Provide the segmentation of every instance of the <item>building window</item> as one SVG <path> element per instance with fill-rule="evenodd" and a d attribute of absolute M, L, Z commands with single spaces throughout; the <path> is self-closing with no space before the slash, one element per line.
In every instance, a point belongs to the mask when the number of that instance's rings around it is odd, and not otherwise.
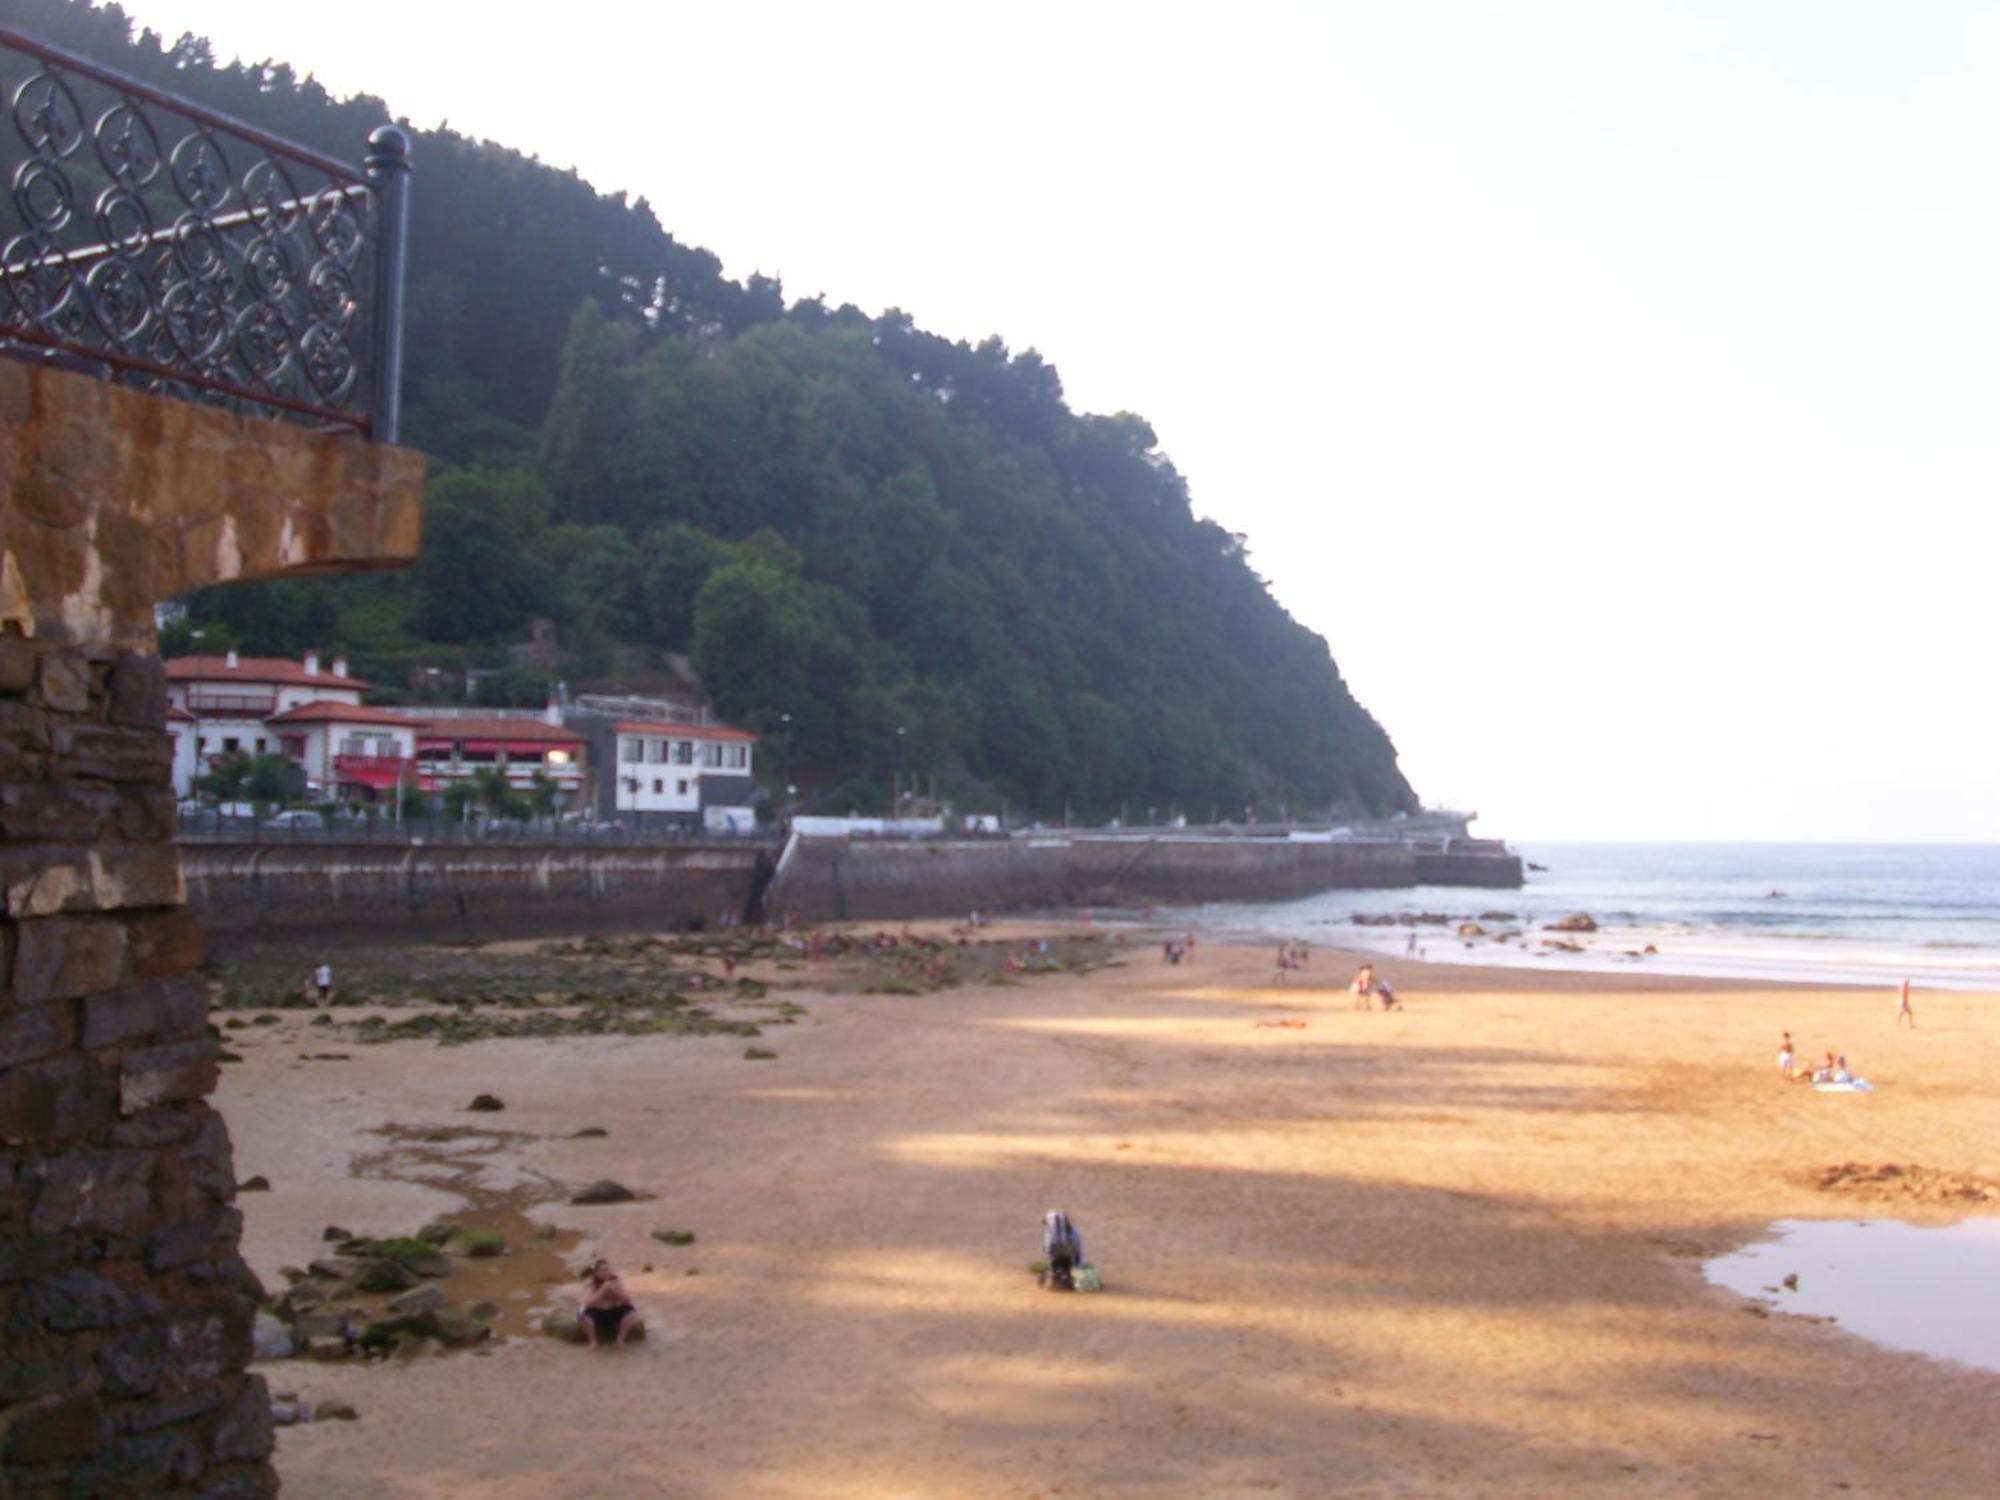
<path fill-rule="evenodd" d="M 642 744 L 637 738 L 620 740 L 620 760 L 625 763 L 637 763 L 642 760 Z"/>
<path fill-rule="evenodd" d="M 657 778 L 653 780 L 652 787 L 654 794 L 663 794 L 664 785 L 663 780 Z"/>
<path fill-rule="evenodd" d="M 663 740 L 648 740 L 647 745 L 648 753 L 647 758 L 651 763 L 660 764 L 666 763 L 668 759 L 668 743 Z"/>
<path fill-rule="evenodd" d="M 680 765 L 693 764 L 693 745 L 691 741 L 680 740 L 673 742 L 673 763 Z"/>
<path fill-rule="evenodd" d="M 199 754 L 206 752 L 207 741 L 206 737 L 196 736 L 196 752 Z"/>
<path fill-rule="evenodd" d="M 240 743 L 238 737 L 224 737 L 222 744 L 223 754 L 234 754 L 239 751 Z"/>
<path fill-rule="evenodd" d="M 725 759 L 724 764 L 729 767 L 738 768 L 748 767 L 748 750 L 746 745 L 732 745 L 725 747 Z"/>
<path fill-rule="evenodd" d="M 699 764 L 705 767 L 713 768 L 721 766 L 720 746 L 713 743 L 706 743 L 701 746 L 701 754 Z"/>
<path fill-rule="evenodd" d="M 266 752 L 266 739 L 263 737 L 258 737 L 255 742 L 255 746 L 257 753 L 262 754 Z"/>
<path fill-rule="evenodd" d="M 677 789 L 678 793 L 684 795 L 688 793 L 689 789 L 689 782 L 684 779 L 677 781 Z"/>

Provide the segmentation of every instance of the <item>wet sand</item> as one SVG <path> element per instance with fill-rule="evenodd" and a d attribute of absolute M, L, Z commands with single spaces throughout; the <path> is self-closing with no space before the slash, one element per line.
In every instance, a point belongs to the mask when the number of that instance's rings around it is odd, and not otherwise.
<path fill-rule="evenodd" d="M 245 1039 L 221 1089 L 243 1175 L 266 1174 L 274 1191 L 244 1195 L 247 1254 L 267 1283 L 314 1253 L 329 1221 L 362 1234 L 404 1233 L 462 1198 L 382 1171 L 383 1127 L 494 1126 L 521 1135 L 484 1157 L 479 1179 L 623 1266 L 653 1331 L 643 1348 L 591 1354 L 543 1338 L 403 1365 L 265 1364 L 273 1387 L 354 1402 L 362 1421 L 284 1429 L 277 1455 L 288 1495 L 310 1498 L 645 1496 L 791 1500 L 1558 1495 L 1991 1495 L 2000 1471 L 2000 1376 L 1868 1345 L 1831 1324 L 1766 1314 L 1702 1279 L 1702 1260 L 1758 1237 L 1772 1220 L 1891 1213 L 1933 1223 L 2000 1204 L 1909 1198 L 1898 1181 L 1820 1188 L 1818 1171 L 1848 1162 L 1915 1164 L 1972 1184 L 2000 1183 L 2000 1001 L 1981 995 L 1919 995 L 1917 1032 L 1896 1030 L 1892 994 L 1621 976 L 1529 973 L 1383 961 L 1408 1010 L 1355 1012 L 1336 953 L 1279 987 L 1268 950 L 1204 945 L 1194 967 L 1169 967 L 1137 942 L 1121 967 L 915 996 L 787 992 L 808 1014 L 758 1040 L 778 1058 L 746 1062 L 742 1037 L 599 1037 L 353 1046 L 292 1016 Z M 1052 1296 L 1028 1276 L 1041 1212 L 1060 1205 L 1075 1217 L 1108 1284 L 1102 1295 Z M 1773 1058 L 1784 1026 L 1809 1057 L 1834 1046 L 1879 1090 L 1829 1097 L 1778 1083 Z M 656 1196 L 606 1208 L 540 1200 L 603 1176 Z M 479 1091 L 502 1095 L 504 1114 L 465 1114 Z M 654 1229 L 695 1230 L 694 1245 L 660 1245 Z"/>

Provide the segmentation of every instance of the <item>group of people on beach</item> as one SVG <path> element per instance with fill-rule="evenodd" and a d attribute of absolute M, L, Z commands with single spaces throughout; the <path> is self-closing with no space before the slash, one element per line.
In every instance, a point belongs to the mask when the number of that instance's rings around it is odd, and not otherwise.
<path fill-rule="evenodd" d="M 1373 1010 L 1378 1002 L 1384 1011 L 1401 1009 L 1400 1002 L 1392 985 L 1386 978 L 1378 975 L 1372 963 L 1363 963 L 1356 971 L 1349 985 L 1357 1009 Z"/>
<path fill-rule="evenodd" d="M 1849 1067 L 1846 1054 L 1828 1048 L 1820 1065 L 1814 1066 L 1801 1061 L 1790 1032 L 1784 1031 L 1777 1060 L 1782 1081 L 1820 1085 L 1853 1083 L 1857 1081 Z M 1916 1024 L 1911 999 L 1911 981 L 1906 978 L 1898 986 L 1895 1024 L 1900 1027 L 1906 1023 L 1914 1029 Z"/>
<path fill-rule="evenodd" d="M 1194 962 L 1197 944 L 1195 934 L 1190 931 L 1181 939 L 1166 939 L 1162 945 L 1163 961 L 1170 965 Z"/>
<path fill-rule="evenodd" d="M 1828 1048 L 1822 1064 L 1816 1067 L 1800 1061 L 1790 1031 L 1783 1033 L 1777 1061 L 1782 1081 L 1790 1083 L 1821 1084 L 1852 1083 L 1854 1079 L 1845 1054 Z"/>

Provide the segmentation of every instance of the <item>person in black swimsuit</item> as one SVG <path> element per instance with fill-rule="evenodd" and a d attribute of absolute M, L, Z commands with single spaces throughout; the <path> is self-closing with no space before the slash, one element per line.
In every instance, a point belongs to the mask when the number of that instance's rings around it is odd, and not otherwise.
<path fill-rule="evenodd" d="M 598 1259 L 585 1276 L 589 1286 L 579 1315 L 588 1343 L 593 1346 L 615 1343 L 626 1344 L 636 1323 L 635 1309 L 621 1279 L 607 1260 Z"/>

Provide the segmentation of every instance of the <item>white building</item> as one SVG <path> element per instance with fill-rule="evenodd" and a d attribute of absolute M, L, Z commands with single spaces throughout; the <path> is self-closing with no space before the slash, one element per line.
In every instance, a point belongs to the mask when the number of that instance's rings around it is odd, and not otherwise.
<path fill-rule="evenodd" d="M 329 800 L 367 801 L 402 790 L 423 790 L 416 755 L 417 736 L 424 727 L 422 721 L 393 710 L 338 702 L 309 702 L 270 716 L 266 723 L 277 738 L 279 751 L 304 768 L 308 784 Z"/>
<path fill-rule="evenodd" d="M 326 671 L 315 652 L 296 662 L 280 658 L 243 657 L 232 651 L 225 656 L 182 657 L 168 661 L 169 731 L 174 743 L 173 779 L 177 797 L 189 798 L 198 779 L 231 755 L 282 754 L 301 767 L 314 800 L 392 801 L 398 790 L 435 792 L 456 781 L 470 781 L 480 769 L 500 769 L 514 792 L 532 793 L 540 775 L 555 784 L 559 812 L 582 806 L 587 802 L 590 765 L 585 735 L 561 726 L 553 709 L 546 714 L 368 706 L 360 701 L 369 684 L 347 675 L 346 660 L 336 657 Z"/>
<path fill-rule="evenodd" d="M 283 736 L 269 721 L 276 716 L 305 705 L 324 702 L 358 706 L 368 684 L 348 676 L 346 660 L 336 657 L 324 671 L 317 653 L 307 653 L 299 663 L 283 658 L 244 657 L 232 650 L 225 655 L 180 657 L 166 662 L 170 708 L 167 727 L 174 741 L 174 784 L 177 797 L 190 797 L 195 779 L 229 756 L 283 753 L 303 763 L 303 742 L 295 749 L 280 742 Z"/>
<path fill-rule="evenodd" d="M 750 808 L 756 800 L 752 756 L 756 735 L 729 725 L 621 719 L 590 723 L 591 741 L 603 768 L 596 787 L 599 817 L 632 825 L 665 824 L 699 827 L 717 820 L 707 815 L 711 809 Z"/>

